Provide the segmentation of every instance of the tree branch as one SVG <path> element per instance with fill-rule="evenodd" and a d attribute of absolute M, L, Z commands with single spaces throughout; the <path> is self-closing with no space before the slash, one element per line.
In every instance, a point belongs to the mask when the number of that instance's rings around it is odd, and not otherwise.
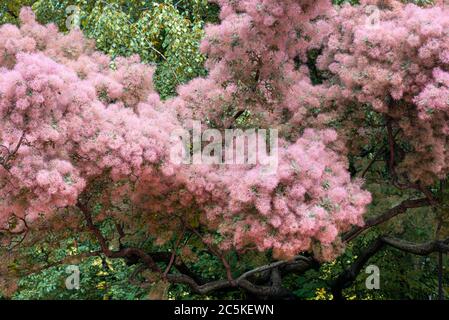
<path fill-rule="evenodd" d="M 215 248 L 211 244 L 204 240 L 200 233 L 195 229 L 193 228 L 187 228 L 191 231 L 204 243 L 209 250 L 210 253 L 214 255 L 220 259 L 226 271 L 228 281 L 232 282 L 233 281 L 234 281 L 231 268 L 228 262 L 224 256 Z"/>
<path fill-rule="evenodd" d="M 166 253 L 158 255 L 157 260 L 163 260 L 169 264 L 163 273 L 153 258 L 159 253 L 149 254 L 140 249 L 131 247 L 125 248 L 121 248 L 117 251 L 112 251 L 109 247 L 108 242 L 99 229 L 94 223 L 92 217 L 89 207 L 80 200 L 77 206 L 83 214 L 89 230 L 96 238 L 99 243 L 102 253 L 109 258 L 122 258 L 137 257 L 144 263 L 144 267 L 158 273 L 168 281 L 172 283 L 186 284 L 195 292 L 203 295 L 218 290 L 231 288 L 242 289 L 256 295 L 266 297 L 292 297 L 291 292 L 281 286 L 282 281 L 281 274 L 276 270 L 275 274 L 271 273 L 272 282 L 272 286 L 265 286 L 255 285 L 246 278 L 258 272 L 267 271 L 291 263 L 284 261 L 258 268 L 255 270 L 245 273 L 236 280 L 233 280 L 229 264 L 224 257 L 210 245 L 209 250 L 221 259 L 226 269 L 227 279 L 223 280 L 212 281 L 204 284 L 199 284 L 195 278 L 183 273 L 179 274 L 169 274 L 168 272 L 174 263 L 174 258 L 173 254 Z M 175 264 L 176 268 L 181 272 L 186 271 L 187 267 L 184 265 L 179 266 Z M 144 270 L 140 266 L 132 276 L 133 279 L 139 272 Z M 200 236 L 198 231 L 194 229 L 195 235 Z M 303 258 L 303 262 L 310 261 L 306 258 Z"/>
<path fill-rule="evenodd" d="M 385 244 L 382 240 L 382 238 L 378 238 L 378 239 L 369 245 L 362 253 L 358 255 L 358 258 L 354 261 L 352 265 L 337 277 L 330 285 L 334 300 L 343 300 L 343 296 L 342 291 L 350 285 L 357 277 L 363 267 L 370 258 L 383 248 Z"/>
<path fill-rule="evenodd" d="M 78 202 L 77 206 L 81 211 L 84 215 L 87 225 L 89 229 L 94 235 L 99 243 L 102 251 L 105 256 L 109 258 L 116 258 L 139 257 L 152 271 L 159 272 L 161 271 L 150 255 L 146 254 L 143 250 L 136 248 L 124 248 L 118 251 L 111 251 L 108 244 L 106 240 L 99 229 L 94 225 L 90 211 L 86 204 L 81 203 L 83 202 Z"/>
<path fill-rule="evenodd" d="M 417 255 L 425 256 L 435 252 L 449 252 L 449 239 L 442 241 L 438 240 L 426 242 L 427 243 L 418 244 L 411 242 L 394 238 L 388 237 L 383 237 L 382 241 L 390 246 L 399 250 Z"/>
<path fill-rule="evenodd" d="M 355 280 L 362 269 L 369 259 L 381 250 L 387 245 L 389 246 L 405 252 L 423 256 L 436 252 L 449 252 L 449 239 L 442 241 L 436 240 L 418 244 L 411 242 L 390 237 L 379 237 L 373 242 L 363 251 L 358 256 L 351 266 L 338 276 L 330 285 L 334 299 L 339 300 L 343 299 L 342 291 L 350 285 Z"/>
<path fill-rule="evenodd" d="M 343 235 L 342 239 L 344 242 L 348 242 L 352 240 L 360 234 L 366 230 L 372 227 L 376 226 L 385 222 L 389 220 L 398 215 L 405 213 L 409 209 L 424 207 L 431 205 L 429 199 L 425 198 L 420 199 L 412 200 L 411 199 L 405 200 L 398 205 L 388 210 L 384 213 L 380 215 L 366 220 L 364 227 L 358 227 L 353 229 L 347 233 Z"/>
<path fill-rule="evenodd" d="M 181 241 L 185 233 L 184 228 L 183 229 L 176 242 L 176 243 L 173 248 L 173 252 L 172 252 L 167 268 L 166 266 L 166 270 L 164 272 L 163 277 L 166 278 L 166 277 L 170 271 L 171 268 L 175 260 L 176 255 L 176 251 L 177 251 Z"/>

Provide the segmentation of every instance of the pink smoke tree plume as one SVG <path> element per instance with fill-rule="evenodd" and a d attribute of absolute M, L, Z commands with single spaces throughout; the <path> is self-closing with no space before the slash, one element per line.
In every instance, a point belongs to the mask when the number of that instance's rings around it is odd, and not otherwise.
<path fill-rule="evenodd" d="M 448 123 L 449 53 L 449 12 L 447 6 L 439 6 L 423 9 L 414 5 L 405 5 L 395 1 L 386 1 L 371 20 L 372 8 L 378 2 L 365 0 L 357 7 L 345 6 L 328 21 L 330 25 L 326 25 L 326 43 L 322 54 L 318 60 L 318 66 L 328 72 L 332 84 L 328 89 L 337 93 L 332 97 L 340 108 L 339 113 L 344 113 L 351 104 L 368 105 L 374 110 L 382 114 L 388 124 L 389 130 L 400 133 L 399 139 L 407 140 L 414 151 L 397 160 L 399 178 L 403 178 L 409 182 L 428 186 L 438 179 L 443 179 L 449 172 L 449 154 L 447 149 L 449 129 Z M 357 107 L 346 131 L 352 130 L 364 136 L 371 134 L 370 128 L 361 128 L 362 108 Z"/>
<path fill-rule="evenodd" d="M 315 263 L 331 261 L 343 252 L 347 242 L 363 230 L 381 222 L 364 221 L 364 215 L 373 199 L 364 186 L 363 176 L 350 171 L 350 159 L 359 155 L 365 142 L 382 134 L 366 120 L 366 109 L 385 121 L 391 183 L 402 189 L 409 188 L 424 195 L 404 209 L 437 203 L 429 186 L 449 174 L 449 11 L 442 6 L 424 8 L 395 1 L 362 1 L 362 5 L 334 8 L 328 0 L 215 0 L 221 7 L 220 24 L 207 26 L 201 48 L 207 59 L 208 75 L 180 86 L 176 97 L 163 101 L 154 90 L 152 80 L 154 67 L 141 63 L 138 56 L 113 59 L 95 50 L 95 42 L 85 38 L 78 29 L 64 35 L 52 24 L 45 26 L 38 23 L 31 9 L 25 7 L 20 14 L 21 27 L 6 24 L 0 27 L 0 232 L 5 235 L 3 242 L 22 234 L 73 231 L 90 233 L 99 245 L 99 253 L 109 258 L 135 258 L 167 282 L 187 284 L 194 291 L 202 294 L 228 287 L 240 288 L 260 296 L 284 296 L 287 290 L 274 281 L 271 287 L 255 285 L 247 273 L 237 277 L 228 259 L 230 253 L 244 254 L 251 250 L 271 254 L 285 270 L 310 268 Z M 204 129 L 214 129 L 222 133 L 231 128 L 277 129 L 279 133 L 278 164 L 272 174 L 266 175 L 259 164 L 175 164 L 170 159 L 174 130 L 191 129 L 196 121 L 201 121 Z M 174 253 L 168 257 L 153 255 L 136 246 L 126 246 L 121 241 L 137 230 L 150 237 L 156 246 L 163 246 L 175 238 L 181 256 L 189 257 L 189 247 L 181 248 L 182 237 L 189 232 L 223 264 L 227 278 L 202 284 L 184 270 Z M 325 79 L 320 83 L 314 83 L 307 63 L 310 50 L 321 50 L 316 64 Z M 98 225 L 107 220 L 114 221 L 119 239 L 116 245 L 102 233 Z M 408 141 L 410 152 L 400 149 L 399 140 Z M 369 8 L 374 8 L 378 14 L 374 22 Z"/>

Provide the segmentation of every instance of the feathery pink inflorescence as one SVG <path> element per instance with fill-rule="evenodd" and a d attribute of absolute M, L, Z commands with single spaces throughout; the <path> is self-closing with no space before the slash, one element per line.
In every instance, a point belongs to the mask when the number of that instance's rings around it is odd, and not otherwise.
<path fill-rule="evenodd" d="M 375 111 L 382 113 L 397 124 L 413 148 L 413 152 L 408 153 L 399 165 L 402 172 L 406 173 L 413 182 L 419 181 L 425 184 L 431 184 L 438 178 L 442 178 L 449 173 L 449 151 L 447 147 L 449 140 L 449 8 L 442 4 L 424 8 L 411 4 L 405 5 L 397 1 L 364 0 L 360 6 L 344 6 L 328 18 L 327 33 L 323 54 L 318 58 L 318 66 L 332 74 L 334 97 L 339 96 L 337 104 L 344 109 L 353 102 L 370 105 Z"/>
<path fill-rule="evenodd" d="M 51 218 L 59 209 L 75 206 L 84 192 L 88 192 L 99 178 L 106 178 L 108 183 L 103 189 L 112 190 L 113 201 L 121 202 L 126 197 L 147 216 L 148 227 L 163 242 L 162 230 L 176 228 L 175 216 L 187 221 L 197 220 L 212 234 L 218 232 L 222 236 L 218 245 L 222 250 L 254 248 L 263 251 L 272 249 L 278 257 L 291 257 L 300 252 L 312 250 L 320 259 L 330 260 L 342 250 L 339 235 L 354 225 L 362 225 L 364 212 L 371 199 L 370 194 L 362 189 L 362 181 L 352 181 L 349 173 L 345 147 L 334 130 L 326 128 L 332 113 L 315 116 L 311 110 L 322 106 L 323 98 L 330 94 L 324 86 L 312 86 L 306 67 L 295 68 L 295 60 L 298 56 L 305 60 L 307 50 L 318 46 L 327 24 L 317 28 L 315 20 L 332 8 L 329 1 L 276 1 L 272 0 L 232 1 L 220 0 L 222 24 L 208 27 L 202 49 L 208 56 L 209 76 L 192 81 L 180 87 L 178 97 L 163 102 L 154 91 L 152 83 L 153 68 L 141 63 L 138 57 L 112 59 L 94 50 L 93 42 L 85 39 L 78 30 L 65 35 L 59 33 L 54 25 L 43 26 L 37 23 L 30 8 L 21 10 L 21 28 L 7 25 L 0 28 L 0 53 L 0 154 L 4 159 L 20 144 L 16 152 L 0 170 L 0 224 L 5 225 L 12 217 L 17 216 L 31 223 L 40 218 Z M 254 127 L 280 129 L 279 163 L 274 173 L 267 175 L 261 165 L 174 165 L 169 159 L 173 130 L 190 126 L 195 119 L 221 131 L 232 125 L 234 114 L 245 109 L 255 115 Z M 435 75 L 441 83 L 446 81 L 446 75 L 442 72 Z"/>
<path fill-rule="evenodd" d="M 18 147 L 16 153 L 0 170 L 0 224 L 4 224 L 14 215 L 32 222 L 41 216 L 53 215 L 58 208 L 76 205 L 79 196 L 93 178 L 108 172 L 114 181 L 143 173 L 143 166 L 159 163 L 166 153 L 164 142 L 168 140 L 172 128 L 169 114 L 163 111 L 161 103 L 155 95 L 152 84 L 152 68 L 141 63 L 138 57 L 122 58 L 115 60 L 115 68 L 110 68 L 111 61 L 107 56 L 94 51 L 94 45 L 76 30 L 66 35 L 60 34 L 53 25 L 43 26 L 37 23 L 31 9 L 23 9 L 21 13 L 22 26 L 3 25 L 0 29 L 0 37 L 8 39 L 0 46 L 0 138 L 2 156 L 6 157 Z"/>

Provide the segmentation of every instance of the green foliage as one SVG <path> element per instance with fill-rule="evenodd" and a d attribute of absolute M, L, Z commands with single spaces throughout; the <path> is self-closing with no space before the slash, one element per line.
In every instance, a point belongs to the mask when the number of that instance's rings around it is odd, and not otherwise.
<path fill-rule="evenodd" d="M 36 0 L 10 0 L 6 1 L 1 1 L 0 4 L 0 24 L 9 23 L 17 23 L 18 14 L 22 6 L 28 6 L 32 5 L 35 1 Z"/>
<path fill-rule="evenodd" d="M 97 257 L 92 257 L 78 264 L 80 272 L 80 289 L 68 290 L 65 286 L 65 280 L 67 276 L 65 265 L 55 267 L 21 278 L 19 282 L 19 289 L 12 299 L 24 300 L 35 299 L 82 299 L 105 300 L 113 299 L 126 300 L 132 300 L 141 299 L 146 296 L 146 291 L 129 283 L 129 278 L 132 268 L 126 266 L 123 260 L 108 260 Z"/>

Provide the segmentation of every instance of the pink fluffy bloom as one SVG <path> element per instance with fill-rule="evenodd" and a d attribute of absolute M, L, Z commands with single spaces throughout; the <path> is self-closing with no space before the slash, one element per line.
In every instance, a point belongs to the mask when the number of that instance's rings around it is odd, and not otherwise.
<path fill-rule="evenodd" d="M 2 147 L 2 152 L 11 152 L 19 145 L 13 160 L 0 169 L 0 180 L 10 183 L 0 185 L 0 204 L 1 220 L 6 221 L 11 214 L 19 214 L 14 199 L 20 196 L 23 215 L 31 222 L 39 216 L 49 216 L 55 214 L 58 208 L 76 205 L 78 198 L 85 189 L 88 181 L 109 171 L 112 179 L 123 179 L 133 175 L 140 175 L 147 160 L 144 155 L 151 154 L 153 163 L 167 152 L 163 143 L 169 137 L 171 129 L 177 122 L 163 111 L 142 116 L 131 109 L 139 102 L 144 102 L 154 92 L 151 79 L 153 68 L 141 64 L 137 57 L 117 59 L 117 70 L 109 69 L 109 58 L 92 50 L 92 43 L 84 38 L 81 33 L 75 31 L 67 35 L 59 34 L 53 25 L 43 26 L 37 23 L 30 8 L 21 11 L 21 28 L 5 25 L 0 27 L 0 36 L 15 39 L 0 46 L 0 142 L 8 151 Z M 147 108 L 152 109 L 157 104 L 148 104 Z M 115 105 L 110 105 L 110 100 L 117 100 Z M 166 125 L 159 124 L 163 118 Z"/>
<path fill-rule="evenodd" d="M 357 111 L 351 110 L 354 115 L 362 111 L 362 106 L 367 104 L 393 122 L 394 127 L 399 128 L 414 151 L 408 154 L 398 166 L 400 171 L 408 176 L 409 180 L 426 184 L 430 184 L 449 173 L 449 153 L 447 149 L 449 138 L 445 130 L 445 123 L 449 120 L 448 103 L 449 87 L 447 82 L 449 42 L 447 32 L 449 28 L 449 7 L 439 4 L 425 8 L 410 4 L 405 5 L 398 1 L 393 0 L 385 1 L 371 0 L 363 2 L 361 6 L 344 6 L 335 13 L 330 21 L 334 31 L 330 31 L 324 46 L 323 55 L 318 59 L 320 68 L 327 70 L 332 74 L 332 84 L 341 92 L 332 98 L 335 104 L 343 108 L 339 112 L 344 112 L 345 107 L 354 103 L 360 107 Z M 366 23 L 372 5 L 377 6 L 378 20 L 375 27 Z M 351 124 L 355 129 L 365 124 L 356 118 Z"/>
<path fill-rule="evenodd" d="M 54 25 L 43 26 L 37 23 L 30 9 L 22 9 L 20 28 L 7 25 L 0 27 L 0 43 L 0 136 L 1 152 L 11 152 L 19 144 L 17 152 L 0 171 L 0 224 L 5 224 L 14 214 L 23 216 L 27 221 L 35 222 L 41 217 L 50 219 L 56 216 L 61 208 L 72 208 L 88 193 L 100 194 L 98 200 L 115 214 L 120 215 L 120 206 L 129 201 L 145 218 L 158 243 L 165 243 L 177 226 L 173 222 L 178 215 L 222 236 L 218 246 L 223 250 L 255 248 L 261 251 L 272 250 L 278 257 L 291 257 L 303 251 L 312 251 L 324 259 L 336 256 L 330 244 L 337 243 L 339 234 L 360 223 L 371 197 L 359 181 L 352 181 L 349 173 L 345 142 L 329 124 L 335 117 L 336 106 L 329 100 L 338 96 L 339 90 L 311 83 L 309 70 L 305 65 L 308 50 L 318 47 L 333 28 L 325 19 L 318 23 L 318 18 L 332 13 L 331 2 L 326 0 L 246 0 L 240 1 L 216 0 L 222 7 L 220 24 L 207 27 L 202 49 L 207 55 L 208 77 L 196 79 L 180 87 L 178 97 L 162 102 L 152 86 L 153 67 L 140 63 L 138 56 L 114 59 L 115 68 L 110 68 L 111 58 L 94 50 L 94 45 L 77 30 L 66 34 L 58 33 Z M 235 125 L 235 116 L 245 110 L 254 116 L 250 123 L 263 129 L 277 128 L 279 132 L 278 164 L 269 175 L 262 163 L 233 165 L 210 164 L 176 165 L 170 162 L 171 133 L 180 128 L 190 129 L 195 120 L 202 120 L 204 127 L 211 126 L 221 132 Z M 369 97 L 393 89 L 398 99 L 408 92 L 407 76 L 398 70 L 390 79 L 378 64 L 367 70 L 367 75 L 361 74 L 356 64 L 367 68 L 369 59 L 355 59 L 345 54 L 332 66 L 332 72 L 339 73 L 350 85 L 346 96 L 351 96 L 351 87 L 365 82 L 364 77 L 374 78 L 360 93 L 360 99 L 369 102 Z M 367 53 L 381 58 L 389 48 L 386 43 Z M 377 44 L 383 38 L 364 30 L 360 34 Z M 388 38 L 390 44 L 405 36 L 402 28 Z M 428 36 L 437 37 L 440 30 L 433 28 L 422 31 Z M 445 83 L 447 75 L 435 73 L 435 82 Z M 361 38 L 357 38 L 361 52 L 368 50 Z M 428 49 L 434 57 L 435 42 Z M 324 65 L 332 59 L 326 57 L 321 60 Z M 258 160 L 268 160 L 268 155 L 261 155 Z M 296 69 L 297 58 L 304 64 Z M 330 48 L 339 46 L 336 38 Z M 349 21 L 346 28 L 356 28 Z"/>

